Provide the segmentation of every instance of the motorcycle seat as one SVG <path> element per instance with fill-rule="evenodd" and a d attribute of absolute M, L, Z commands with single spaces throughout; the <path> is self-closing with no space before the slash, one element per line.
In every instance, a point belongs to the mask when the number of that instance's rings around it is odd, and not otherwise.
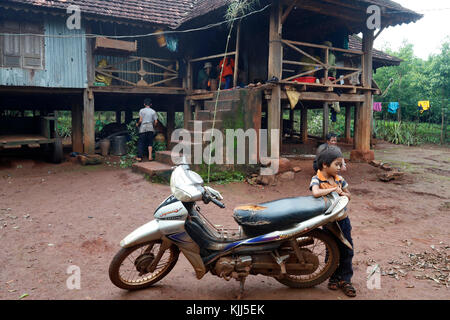
<path fill-rule="evenodd" d="M 251 205 L 241 206 L 234 209 L 233 219 L 242 227 L 247 236 L 257 236 L 279 230 L 283 230 L 314 217 L 323 214 L 331 206 L 331 201 L 323 197 L 317 198 L 310 196 L 287 198 L 268 202 L 256 205 Z"/>

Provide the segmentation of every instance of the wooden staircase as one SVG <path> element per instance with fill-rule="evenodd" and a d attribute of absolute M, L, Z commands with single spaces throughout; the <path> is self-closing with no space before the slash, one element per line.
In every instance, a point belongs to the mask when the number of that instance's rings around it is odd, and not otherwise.
<path fill-rule="evenodd" d="M 188 130 L 191 138 L 191 142 L 175 141 L 171 140 L 168 147 L 170 151 L 157 151 L 155 161 L 169 165 L 174 165 L 180 157 L 172 151 L 175 146 L 179 144 L 183 145 L 190 149 L 192 153 L 185 155 L 189 163 L 193 164 L 192 160 L 195 148 L 201 148 L 203 154 L 204 149 L 209 143 L 209 141 L 204 142 L 203 139 L 204 133 L 208 130 L 213 128 L 213 122 L 215 129 L 220 130 L 225 138 L 225 130 L 231 127 L 230 121 L 238 110 L 241 102 L 239 90 L 229 90 L 225 91 L 221 91 L 217 103 L 215 122 L 214 119 L 214 112 L 216 104 L 215 94 L 212 99 L 203 101 L 203 104 L 196 111 L 194 115 L 194 120 L 189 120 L 186 130 Z"/>

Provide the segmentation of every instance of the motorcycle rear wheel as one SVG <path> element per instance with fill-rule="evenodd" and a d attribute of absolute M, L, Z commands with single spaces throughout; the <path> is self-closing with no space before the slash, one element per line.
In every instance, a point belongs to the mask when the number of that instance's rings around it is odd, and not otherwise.
<path fill-rule="evenodd" d="M 287 274 L 281 277 L 274 277 L 277 281 L 289 287 L 296 288 L 308 288 L 313 287 L 323 282 L 333 274 L 337 268 L 339 263 L 339 249 L 334 239 L 322 230 L 317 229 L 297 239 L 297 242 L 306 237 L 310 238 L 314 241 L 313 244 L 299 247 L 308 249 L 319 257 L 319 268 L 319 272 L 316 273 L 317 269 L 313 274 L 300 276 Z M 324 258 L 328 253 L 328 259 Z M 322 264 L 324 268 L 320 268 Z"/>
<path fill-rule="evenodd" d="M 129 290 L 140 290 L 151 286 L 166 276 L 174 267 L 178 259 L 179 253 L 179 249 L 173 245 L 166 250 L 160 260 L 154 272 L 141 275 L 139 270 L 143 263 L 147 266 L 151 263 L 152 259 L 157 256 L 161 243 L 161 239 L 140 244 L 129 248 L 123 248 L 116 254 L 111 262 L 109 269 L 109 277 L 113 284 L 122 289 Z"/>

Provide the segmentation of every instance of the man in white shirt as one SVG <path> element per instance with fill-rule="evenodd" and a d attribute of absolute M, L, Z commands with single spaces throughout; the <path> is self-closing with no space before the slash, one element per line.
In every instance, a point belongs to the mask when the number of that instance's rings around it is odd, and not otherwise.
<path fill-rule="evenodd" d="M 153 140 L 156 126 L 158 121 L 157 114 L 152 108 L 152 101 L 149 97 L 144 100 L 144 108 L 141 109 L 139 113 L 140 118 L 136 125 L 139 129 L 138 154 L 136 160 L 142 161 L 145 150 L 148 148 L 149 156 L 149 161 L 153 161 L 152 156 L 152 152 Z"/>

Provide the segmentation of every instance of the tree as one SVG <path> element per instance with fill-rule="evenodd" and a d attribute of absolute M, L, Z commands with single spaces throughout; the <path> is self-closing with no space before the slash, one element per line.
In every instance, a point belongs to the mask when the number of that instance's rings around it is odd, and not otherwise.
<path fill-rule="evenodd" d="M 450 91 L 450 39 L 446 39 L 439 54 L 432 55 L 425 61 L 419 58 L 414 55 L 414 49 L 412 44 L 404 42 L 401 48 L 396 52 L 389 49 L 385 50 L 390 54 L 398 57 L 403 60 L 399 66 L 379 68 L 374 76 L 375 81 L 380 85 L 381 89 L 385 90 L 389 85 L 391 78 L 394 82 L 385 96 L 376 96 L 374 101 L 389 102 L 400 102 L 401 108 L 401 119 L 408 121 L 412 121 L 417 120 L 423 122 L 441 123 L 443 107 L 445 113 L 447 112 L 445 107 L 448 102 L 448 98 Z M 417 111 L 417 102 L 423 100 L 429 100 L 431 105 L 431 109 L 421 114 Z M 381 117 L 389 119 L 396 119 L 396 115 L 389 115 L 385 107 L 383 112 L 375 117 Z"/>

